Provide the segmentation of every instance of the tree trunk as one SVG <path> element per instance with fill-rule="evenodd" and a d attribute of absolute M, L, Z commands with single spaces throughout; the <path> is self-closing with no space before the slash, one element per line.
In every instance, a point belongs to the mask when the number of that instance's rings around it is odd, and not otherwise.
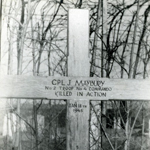
<path fill-rule="evenodd" d="M 37 113 L 36 102 L 37 101 L 33 100 L 33 115 L 34 119 L 35 133 L 35 150 L 38 150 L 39 149 L 39 145 L 38 147 L 39 144 L 38 133 L 38 126 Z"/>
<path fill-rule="evenodd" d="M 142 33 L 139 40 L 138 49 L 136 54 L 136 58 L 133 72 L 133 78 L 136 78 L 137 73 L 137 69 L 139 61 L 140 56 L 141 48 L 143 42 L 143 38 L 144 38 L 147 27 L 146 28 L 148 16 L 150 11 L 150 4 L 145 11 L 144 14 L 144 21 L 143 26 Z"/>
<path fill-rule="evenodd" d="M 102 78 L 105 77 L 106 74 L 103 74 L 106 72 L 104 72 L 106 68 L 105 69 L 106 64 L 106 60 L 107 46 L 107 0 L 103 0 L 101 1 L 102 3 L 102 35 L 101 50 L 101 76 Z M 103 140 L 105 136 L 105 132 L 104 134 L 106 127 L 106 117 L 102 117 L 102 116 L 106 116 L 107 104 L 107 102 L 101 101 L 101 122 L 103 126 L 104 130 L 101 130 L 99 137 L 100 135 L 101 137 L 101 148 L 103 148 L 103 144 L 104 140 Z"/>
<path fill-rule="evenodd" d="M 23 50 L 24 40 L 23 29 L 21 25 L 19 25 L 19 28 L 17 40 L 17 58 L 18 60 L 17 64 L 18 62 L 17 71 L 17 75 L 21 75 L 22 74 L 22 70 L 23 54 Z M 17 122 L 17 142 L 16 149 L 21 150 L 21 118 L 19 117 L 21 114 L 20 108 L 21 106 L 21 100 L 19 99 L 17 99 L 17 115 L 18 113 Z M 21 16 L 20 20 L 21 24 L 24 24 L 24 19 L 25 7 L 24 0 L 20 1 L 22 2 L 21 12 Z"/>
<path fill-rule="evenodd" d="M 107 0 L 102 0 L 102 41 L 101 45 L 102 43 L 101 56 L 101 76 L 103 79 L 104 76 L 104 72 L 106 63 L 106 59 L 107 45 Z"/>
<path fill-rule="evenodd" d="M 129 78 L 128 76 L 129 80 L 131 78 L 133 63 L 133 56 L 135 43 L 137 30 L 138 21 L 139 15 L 139 11 L 140 9 L 139 4 L 139 0 L 138 0 L 137 4 L 137 8 L 136 17 L 134 28 L 133 38 L 131 50 L 130 56 L 129 69 Z"/>
<path fill-rule="evenodd" d="M 100 25 L 101 13 L 101 0 L 98 1 L 97 17 L 95 32 L 93 44 L 92 51 L 93 51 L 92 55 L 91 64 L 90 71 L 90 75 L 92 78 L 95 74 L 97 77 L 100 71 L 98 71 L 97 66 L 101 65 L 100 64 L 99 61 L 100 63 L 100 58 L 97 56 L 100 56 L 99 52 L 97 48 L 98 37 Z"/>

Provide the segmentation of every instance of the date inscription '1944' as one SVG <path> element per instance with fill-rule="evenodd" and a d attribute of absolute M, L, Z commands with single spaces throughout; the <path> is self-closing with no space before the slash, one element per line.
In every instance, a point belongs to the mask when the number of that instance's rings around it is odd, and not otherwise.
<path fill-rule="evenodd" d="M 68 104 L 70 108 L 73 108 L 73 112 L 78 113 L 76 112 L 81 112 L 82 113 L 83 112 L 86 107 L 87 109 L 87 106 L 76 102 L 74 103 L 72 103 Z"/>

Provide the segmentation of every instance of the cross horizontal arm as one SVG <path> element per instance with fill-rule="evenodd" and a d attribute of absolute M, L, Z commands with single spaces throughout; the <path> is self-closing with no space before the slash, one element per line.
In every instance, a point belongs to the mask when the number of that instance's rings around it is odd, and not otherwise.
<path fill-rule="evenodd" d="M 34 98 L 63 99 L 78 99 L 103 100 L 107 100 L 111 99 L 116 100 L 150 100 L 150 81 L 148 80 L 139 80 L 133 79 L 135 80 L 127 79 L 112 79 L 102 78 L 80 77 L 44 77 L 24 76 L 1 76 L 0 79 L 0 97 L 3 98 Z"/>

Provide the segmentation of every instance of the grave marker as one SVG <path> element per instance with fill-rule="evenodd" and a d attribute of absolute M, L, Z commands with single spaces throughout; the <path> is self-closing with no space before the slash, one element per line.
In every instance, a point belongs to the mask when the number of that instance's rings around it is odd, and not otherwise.
<path fill-rule="evenodd" d="M 117 100 L 150 100 L 150 91 L 149 93 L 150 85 L 150 80 L 140 80 L 118 79 L 92 78 L 88 77 L 89 75 L 89 67 L 90 67 L 88 54 L 89 56 L 88 42 L 89 44 L 89 28 L 88 19 L 89 15 L 87 10 L 82 10 L 77 9 L 73 10 L 69 10 L 69 14 L 68 45 L 68 51 L 69 49 L 68 58 L 68 77 L 52 77 L 18 76 L 0 76 L 0 98 L 24 98 L 39 99 L 43 98 L 54 99 L 68 99 L 67 104 L 67 150 L 89 150 L 89 99 L 94 100 L 110 100 L 108 99 Z"/>

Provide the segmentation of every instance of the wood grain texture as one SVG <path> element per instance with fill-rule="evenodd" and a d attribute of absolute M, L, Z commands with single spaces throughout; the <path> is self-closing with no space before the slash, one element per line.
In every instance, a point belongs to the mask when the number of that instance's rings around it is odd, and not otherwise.
<path fill-rule="evenodd" d="M 68 49 L 69 53 L 68 62 L 68 76 L 73 76 L 77 77 L 79 76 L 88 77 L 89 75 L 90 68 L 89 59 L 89 14 L 88 10 L 74 9 L 70 10 L 69 9 L 68 24 Z M 89 148 L 89 100 L 87 99 L 79 98 L 83 100 L 76 100 L 75 96 L 72 100 L 68 100 L 67 103 L 67 150 L 88 150 Z"/>
<path fill-rule="evenodd" d="M 7 98 L 38 98 L 59 99 L 73 99 L 82 100 L 86 99 L 95 100 L 112 100 L 110 99 L 117 100 L 150 100 L 150 80 L 139 79 L 114 79 L 102 78 L 80 77 L 46 77 L 24 76 L 0 76 L 0 97 Z M 78 96 L 80 95 L 76 94 L 80 92 L 83 93 L 83 96 Z M 73 93 L 71 94 L 73 95 L 69 95 L 69 92 Z M 101 94 L 106 93 L 106 96 Z M 98 97 L 98 94 L 95 93 L 100 93 Z M 81 90 L 76 90 L 79 88 Z"/>
<path fill-rule="evenodd" d="M 90 67 L 89 50 L 89 15 L 88 10 L 72 9 L 69 10 L 68 23 L 68 55 L 69 53 L 68 64 L 69 68 L 68 72 L 68 76 L 89 76 Z"/>

